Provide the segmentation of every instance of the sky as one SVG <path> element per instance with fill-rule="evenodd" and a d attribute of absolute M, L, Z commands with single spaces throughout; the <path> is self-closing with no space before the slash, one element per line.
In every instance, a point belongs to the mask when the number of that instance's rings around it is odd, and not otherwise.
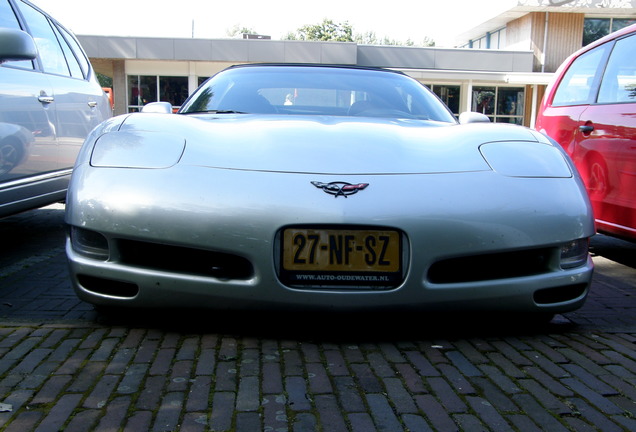
<path fill-rule="evenodd" d="M 346 22 L 352 26 L 354 34 L 372 32 L 379 38 L 387 37 L 391 40 L 421 42 L 427 37 L 435 40 L 437 46 L 452 46 L 455 36 L 483 22 L 516 4 L 513 0 L 386 0 L 382 1 L 364 0 L 320 0 L 313 2 L 305 2 L 301 0 L 137 0 L 108 0 L 98 1 L 76 0 L 30 0 L 35 4 L 50 14 L 76 34 L 85 35 L 190 38 L 227 38 L 230 30 L 236 27 L 251 29 L 260 34 L 268 35 L 275 39 L 279 39 L 305 25 L 319 24 L 326 18 L 338 23 Z"/>

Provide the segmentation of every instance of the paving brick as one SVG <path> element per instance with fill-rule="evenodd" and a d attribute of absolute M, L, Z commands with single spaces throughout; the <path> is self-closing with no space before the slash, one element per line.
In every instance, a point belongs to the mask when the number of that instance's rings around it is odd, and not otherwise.
<path fill-rule="evenodd" d="M 80 344 L 80 339 L 65 339 L 57 346 L 48 358 L 49 361 L 57 361 L 61 362 L 65 361 L 76 348 Z"/>
<path fill-rule="evenodd" d="M 103 372 L 108 363 L 102 362 L 87 362 L 83 368 L 78 372 L 80 373 L 75 375 L 75 378 L 69 386 L 67 390 L 69 392 L 85 392 L 92 388 Z M 64 366 L 63 365 L 58 371 L 58 374 Z"/>
<path fill-rule="evenodd" d="M 93 432 L 107 432 L 118 431 L 128 417 L 128 409 L 131 404 L 131 396 L 121 396 L 112 400 L 106 405 L 105 413 L 97 425 L 93 430 Z"/>
<path fill-rule="evenodd" d="M 476 416 L 469 414 L 457 414 L 452 416 L 457 426 L 456 431 L 483 431 L 488 430 L 480 420 Z"/>
<path fill-rule="evenodd" d="M 295 416 L 292 427 L 292 431 L 296 432 L 313 431 L 320 430 L 318 426 L 317 420 L 314 414 L 310 413 L 299 413 Z"/>
<path fill-rule="evenodd" d="M 21 432 L 30 431 L 34 430 L 36 426 L 40 421 L 40 419 L 44 416 L 44 412 L 34 411 L 22 411 L 17 417 L 6 429 L 3 430 L 6 432 Z"/>
<path fill-rule="evenodd" d="M 406 356 L 408 360 L 418 372 L 422 376 L 428 377 L 431 376 L 440 376 L 440 371 L 433 366 L 429 361 L 421 352 L 413 351 L 407 351 Z"/>
<path fill-rule="evenodd" d="M 208 432 L 207 424 L 208 422 L 206 414 L 202 412 L 196 413 L 198 412 L 193 413 L 189 412 L 184 415 L 183 422 L 179 430 L 181 432 Z"/>
<path fill-rule="evenodd" d="M 141 389 L 141 384 L 146 377 L 148 372 L 149 364 L 132 364 L 125 372 L 117 388 L 117 392 L 121 394 L 137 394 Z M 108 373 L 108 368 L 106 372 Z"/>
<path fill-rule="evenodd" d="M 186 409 L 189 412 L 204 412 L 208 409 L 210 400 L 210 394 L 212 383 L 212 378 L 209 376 L 197 376 L 192 382 L 187 398 Z"/>
<path fill-rule="evenodd" d="M 47 380 L 39 391 L 34 397 L 30 403 L 34 405 L 51 403 L 57 399 L 68 384 L 72 378 L 70 375 L 53 375 Z"/>
<path fill-rule="evenodd" d="M 441 364 L 437 366 L 442 374 L 460 394 L 475 394 L 476 392 L 472 385 L 470 383 L 457 369 L 450 365 L 445 364 Z"/>
<path fill-rule="evenodd" d="M 570 400 L 581 415 L 581 417 L 601 431 L 606 432 L 616 432 L 623 431 L 622 427 L 615 423 L 609 418 L 591 406 L 583 400 L 579 398 L 574 398 Z"/>
<path fill-rule="evenodd" d="M 343 376 L 345 377 L 334 377 L 335 393 L 338 397 L 340 404 L 345 412 L 362 412 L 366 411 L 366 407 L 360 391 L 352 377 Z"/>
<path fill-rule="evenodd" d="M 164 395 L 156 415 L 152 429 L 152 431 L 159 432 L 170 431 L 174 431 L 178 429 L 180 417 L 184 401 L 184 394 L 180 392 L 171 392 Z"/>
<path fill-rule="evenodd" d="M 395 371 L 389 363 L 384 357 L 381 352 L 371 352 L 367 354 L 367 360 L 370 365 L 374 371 L 375 375 L 379 377 L 392 377 L 396 375 Z"/>
<path fill-rule="evenodd" d="M 433 430 L 422 416 L 410 414 L 406 414 L 401 417 L 404 424 L 409 432 L 433 432 Z M 364 431 L 364 429 L 361 430 Z"/>
<path fill-rule="evenodd" d="M 217 392 L 213 394 L 212 408 L 209 422 L 210 429 L 216 431 L 222 431 L 231 430 L 235 403 L 235 393 L 231 392 Z"/>
<path fill-rule="evenodd" d="M 316 407 L 317 414 L 322 430 L 333 432 L 347 432 L 346 420 L 343 412 L 338 405 L 335 395 L 316 395 L 314 402 Z"/>
<path fill-rule="evenodd" d="M 437 398 L 448 413 L 459 413 L 466 412 L 467 406 L 464 402 L 444 378 L 438 377 L 431 377 L 426 379 L 427 382 L 431 389 L 431 393 Z"/>
<path fill-rule="evenodd" d="M 520 414 L 512 414 L 507 416 L 507 418 L 512 425 L 520 432 L 543 432 L 543 430 L 536 425 L 528 416 Z"/>
<path fill-rule="evenodd" d="M 181 345 L 176 355 L 176 360 L 194 360 L 196 356 L 198 350 L 199 342 L 199 337 L 192 336 L 185 339 Z"/>
<path fill-rule="evenodd" d="M 136 410 L 153 411 L 158 408 L 159 404 L 164 387 L 166 384 L 166 377 L 162 376 L 149 376 L 145 381 L 143 389 L 138 395 L 136 402 Z"/>
<path fill-rule="evenodd" d="M 276 363 L 264 363 L 262 370 L 262 390 L 264 394 L 279 394 L 283 392 L 283 382 L 282 377 L 281 368 L 280 364 Z"/>
<path fill-rule="evenodd" d="M 195 375 L 213 375 L 216 364 L 216 350 L 212 348 L 206 348 L 201 350 L 201 351 L 197 358 L 196 368 Z"/>
<path fill-rule="evenodd" d="M 289 428 L 289 421 L 286 409 L 286 398 L 282 395 L 268 395 L 264 398 L 262 403 L 263 423 L 263 430 L 279 431 L 288 430 Z"/>
<path fill-rule="evenodd" d="M 308 343 L 304 342 L 300 344 L 300 348 L 304 362 L 307 363 L 321 363 L 322 361 L 321 352 L 318 345 L 314 343 Z"/>
<path fill-rule="evenodd" d="M 446 355 L 454 366 L 463 374 L 469 377 L 476 377 L 484 375 L 474 364 L 459 351 L 447 351 Z"/>
<path fill-rule="evenodd" d="M 581 382 L 592 390 L 599 393 L 604 396 L 618 395 L 618 391 L 605 383 L 578 365 L 574 364 L 567 364 L 562 366 L 574 377 L 581 381 Z"/>
<path fill-rule="evenodd" d="M 283 374 L 289 376 L 296 375 L 300 376 L 305 374 L 303 361 L 299 350 L 295 349 L 285 349 L 282 356 L 283 358 Z"/>
<path fill-rule="evenodd" d="M 467 402 L 474 411 L 481 422 L 488 426 L 490 430 L 497 431 L 512 431 L 512 426 L 507 421 L 493 406 L 490 401 L 481 397 L 469 396 L 467 398 Z"/>
<path fill-rule="evenodd" d="M 377 376 L 372 371 L 368 364 L 365 363 L 361 364 L 353 364 L 349 366 L 355 379 L 357 383 L 360 387 L 363 392 L 372 393 L 379 393 L 384 391 L 383 385 Z"/>
<path fill-rule="evenodd" d="M 236 414 L 236 432 L 248 432 L 259 431 L 263 429 L 261 423 L 261 419 L 258 413 L 248 412 L 241 412 Z"/>
<path fill-rule="evenodd" d="M 98 420 L 101 415 L 101 411 L 96 409 L 87 410 L 81 411 L 73 415 L 68 425 L 64 429 L 65 432 L 92 432 L 95 430 L 95 426 Z"/>
<path fill-rule="evenodd" d="M 237 391 L 237 374 L 236 363 L 233 361 L 222 361 L 217 364 L 215 387 L 215 391 Z"/>
<path fill-rule="evenodd" d="M 41 364 L 21 381 L 18 387 L 26 389 L 39 389 L 52 373 L 55 370 L 59 367 L 59 363 L 50 362 L 46 362 Z"/>
<path fill-rule="evenodd" d="M 561 415 L 572 415 L 572 409 L 564 403 L 558 398 L 553 395 L 548 389 L 541 385 L 541 383 L 531 379 L 525 379 L 523 380 L 519 380 L 519 384 L 531 394 L 535 397 L 536 400 L 540 401 L 541 405 L 552 412 Z"/>
<path fill-rule="evenodd" d="M 570 348 L 565 349 L 560 349 L 560 352 L 566 356 L 570 361 L 582 367 L 587 370 L 591 373 L 595 375 L 599 375 L 605 373 L 604 367 L 592 361 L 589 357 Z M 607 363 L 612 363 L 608 361 Z"/>
<path fill-rule="evenodd" d="M 240 379 L 236 401 L 236 410 L 241 411 L 258 411 L 260 404 L 260 381 L 258 376 L 248 376 L 240 378 Z"/>
<path fill-rule="evenodd" d="M 120 374 L 124 373 L 128 365 L 131 361 L 135 353 L 134 349 L 126 348 L 121 348 L 116 350 L 105 371 L 105 373 L 110 374 Z"/>
<path fill-rule="evenodd" d="M 177 361 L 173 364 L 169 378 L 169 382 L 168 386 L 167 391 L 172 392 L 183 392 L 187 390 L 191 376 L 193 365 L 191 360 L 183 360 L 181 361 Z"/>
<path fill-rule="evenodd" d="M 85 337 L 80 345 L 79 349 L 93 349 L 99 345 L 106 334 L 108 330 L 104 328 L 96 329 L 91 331 Z"/>
<path fill-rule="evenodd" d="M 515 378 L 521 378 L 525 377 L 525 373 L 501 353 L 497 352 L 487 353 L 487 356 L 491 362 L 502 370 L 504 374 L 510 377 Z"/>
<path fill-rule="evenodd" d="M 342 345 L 342 352 L 346 362 L 349 363 L 363 363 L 367 361 L 362 351 L 358 345 Z M 366 351 L 374 352 L 378 347 L 374 344 L 364 344 L 364 345 Z"/>
<path fill-rule="evenodd" d="M 412 397 L 399 378 L 393 378 L 389 377 L 383 379 L 384 386 L 386 390 L 386 394 L 395 408 L 395 410 L 398 414 L 411 413 L 416 413 L 417 409 L 416 405 Z"/>
<path fill-rule="evenodd" d="M 155 357 L 157 353 L 157 349 L 159 345 L 159 341 L 155 339 L 150 339 L 147 334 L 146 337 L 137 348 L 133 362 L 138 363 L 151 363 Z"/>
<path fill-rule="evenodd" d="M 333 393 L 333 388 L 327 371 L 323 364 L 319 363 L 307 363 L 306 366 L 308 377 L 309 386 L 309 390 L 314 394 L 329 393 Z"/>
<path fill-rule="evenodd" d="M 531 366 L 532 362 L 528 358 L 523 355 L 516 349 L 508 343 L 501 341 L 491 341 L 492 345 L 502 354 L 516 366 Z"/>
<path fill-rule="evenodd" d="M 501 389 L 485 378 L 477 377 L 471 379 L 471 382 L 480 390 L 479 393 L 491 405 L 501 412 L 514 412 L 518 411 L 518 408 L 506 394 Z"/>
<path fill-rule="evenodd" d="M 529 367 L 524 369 L 529 376 L 533 378 L 540 383 L 555 395 L 565 397 L 572 396 L 573 394 L 572 390 L 564 386 L 560 381 L 555 379 L 537 367 Z"/>
<path fill-rule="evenodd" d="M 427 393 L 428 391 L 424 384 L 423 378 L 417 372 L 410 364 L 406 363 L 399 363 L 394 365 L 397 371 L 404 381 L 406 386 L 410 392 L 415 393 Z"/>
<path fill-rule="evenodd" d="M 381 430 L 397 431 L 403 429 L 398 418 L 395 414 L 386 396 L 379 394 L 368 394 L 366 397 L 370 412 L 378 429 Z"/>
<path fill-rule="evenodd" d="M 446 431 L 454 431 L 458 429 L 454 421 L 439 403 L 432 395 L 416 395 L 415 398 L 417 404 L 421 411 L 425 414 L 428 421 L 435 430 Z"/>
<path fill-rule="evenodd" d="M 591 389 L 584 384 L 579 380 L 575 378 L 568 378 L 562 380 L 563 383 L 574 391 L 579 396 L 583 397 L 598 409 L 607 414 L 622 414 L 623 410 L 618 407 L 605 397 Z"/>
<path fill-rule="evenodd" d="M 114 375 L 103 375 L 86 399 L 84 400 L 83 407 L 88 408 L 101 408 L 106 405 L 107 402 L 120 380 L 120 376 Z"/>
<path fill-rule="evenodd" d="M 157 353 L 155 358 L 150 369 L 150 375 L 167 375 L 171 369 L 174 356 L 176 351 L 175 348 L 161 348 Z"/>
<path fill-rule="evenodd" d="M 568 430 L 547 410 L 538 403 L 535 398 L 528 394 L 518 394 L 512 396 L 513 401 L 520 407 L 521 411 L 534 421 L 543 430 L 554 432 L 564 432 Z"/>
<path fill-rule="evenodd" d="M 288 397 L 288 406 L 294 411 L 309 411 L 311 408 L 311 404 L 308 398 L 307 385 L 303 377 L 291 376 L 285 379 L 285 390 Z"/>
<path fill-rule="evenodd" d="M 67 422 L 72 413 L 79 404 L 83 396 L 80 394 L 67 394 L 60 397 L 60 398 L 50 410 L 46 416 L 34 431 L 37 432 L 47 432 L 61 430 L 63 425 Z"/>
<path fill-rule="evenodd" d="M 125 426 L 122 432 L 130 432 L 149 431 L 151 426 L 152 418 L 152 412 L 146 411 L 135 411 L 127 421 Z"/>
<path fill-rule="evenodd" d="M 346 362 L 342 354 L 339 350 L 325 350 L 323 354 L 325 358 L 327 365 L 327 369 L 331 376 L 343 376 L 350 375 L 351 372 L 349 370 Z"/>
<path fill-rule="evenodd" d="M 613 363 L 620 364 L 632 373 L 636 373 L 636 361 L 632 360 L 617 352 L 613 351 L 604 351 L 604 353 Z"/>

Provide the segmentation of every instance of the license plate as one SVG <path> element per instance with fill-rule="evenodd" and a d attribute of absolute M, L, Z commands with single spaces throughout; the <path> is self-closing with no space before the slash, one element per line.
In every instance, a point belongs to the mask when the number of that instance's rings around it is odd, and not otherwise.
<path fill-rule="evenodd" d="M 401 233 L 393 230 L 352 230 L 297 228 L 289 228 L 284 230 L 282 238 L 282 275 L 287 282 L 304 285 L 378 285 L 395 286 L 401 278 Z"/>

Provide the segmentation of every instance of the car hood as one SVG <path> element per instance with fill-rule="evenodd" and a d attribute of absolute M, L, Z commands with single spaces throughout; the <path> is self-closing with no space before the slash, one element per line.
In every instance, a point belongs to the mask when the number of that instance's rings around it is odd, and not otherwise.
<path fill-rule="evenodd" d="M 491 169 L 480 151 L 480 145 L 489 142 L 537 142 L 537 135 L 528 129 L 516 126 L 489 124 L 450 125 L 428 121 L 343 117 L 256 115 L 195 115 L 149 114 L 145 113 L 128 116 L 116 133 L 140 137 L 152 147 L 150 135 L 181 144 L 173 147 L 179 163 L 224 169 L 325 174 L 412 174 L 482 171 Z M 156 146 L 157 158 L 169 158 L 169 149 Z"/>

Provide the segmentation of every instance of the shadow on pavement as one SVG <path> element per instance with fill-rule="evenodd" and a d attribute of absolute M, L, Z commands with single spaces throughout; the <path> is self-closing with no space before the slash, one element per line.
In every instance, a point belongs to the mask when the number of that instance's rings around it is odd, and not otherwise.
<path fill-rule="evenodd" d="M 572 332 L 577 326 L 560 315 L 548 322 L 545 317 L 483 313 L 429 313 L 405 311 L 346 312 L 286 312 L 185 310 L 156 310 L 100 309 L 95 322 L 101 325 L 149 328 L 193 334 L 212 333 L 267 339 L 291 339 L 308 342 L 328 342 L 341 343 L 349 341 L 362 342 L 392 342 L 427 339 L 455 339 L 475 337 L 498 337 Z"/>

